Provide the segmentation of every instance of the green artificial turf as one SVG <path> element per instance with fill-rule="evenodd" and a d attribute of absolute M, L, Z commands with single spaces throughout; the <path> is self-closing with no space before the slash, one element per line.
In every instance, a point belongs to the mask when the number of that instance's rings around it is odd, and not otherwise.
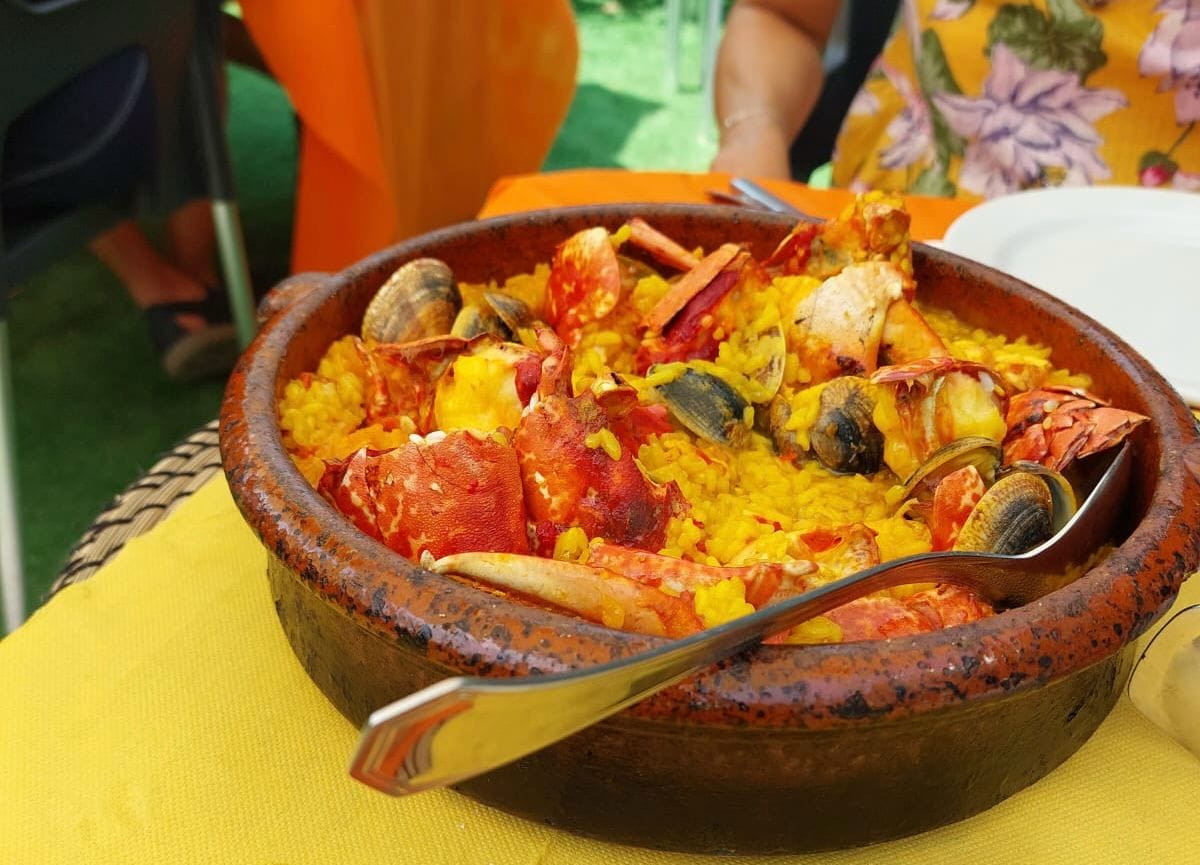
<path fill-rule="evenodd" d="M 581 49 L 577 91 L 563 127 L 544 165 L 547 170 L 577 167 L 621 167 L 643 170 L 705 171 L 715 152 L 716 139 L 711 107 L 705 95 L 701 73 L 701 19 L 706 0 L 683 0 L 679 44 L 678 86 L 674 86 L 669 73 L 665 3 L 660 0 L 628 0 L 623 4 L 607 0 L 574 0 Z"/>
<path fill-rule="evenodd" d="M 77 539 L 100 509 L 182 437 L 217 414 L 222 383 L 179 384 L 165 378 L 147 337 L 144 320 L 119 283 L 84 250 L 45 270 L 14 293 L 8 311 L 13 354 L 21 512 L 29 607 L 36 607 Z M 681 87 L 669 84 L 663 0 L 575 0 L 581 48 L 577 93 L 566 122 L 545 164 L 546 169 L 611 166 L 648 170 L 703 170 L 714 155 L 715 138 L 700 76 L 700 0 L 685 0 L 680 45 Z M 286 98 L 273 81 L 240 67 L 230 66 L 228 129 L 248 250 L 257 288 L 264 289 L 286 273 L 296 166 L 296 126 Z"/>

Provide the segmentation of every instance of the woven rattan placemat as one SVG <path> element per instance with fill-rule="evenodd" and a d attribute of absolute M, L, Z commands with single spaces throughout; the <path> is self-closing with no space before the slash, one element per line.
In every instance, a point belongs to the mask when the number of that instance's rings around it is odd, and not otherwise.
<path fill-rule="evenodd" d="M 87 580 L 131 539 L 151 529 L 178 504 L 202 486 L 221 466 L 218 444 L 218 422 L 213 420 L 190 435 L 159 459 L 153 466 L 113 499 L 93 521 L 73 548 L 46 596 L 52 596 L 66 586 Z"/>

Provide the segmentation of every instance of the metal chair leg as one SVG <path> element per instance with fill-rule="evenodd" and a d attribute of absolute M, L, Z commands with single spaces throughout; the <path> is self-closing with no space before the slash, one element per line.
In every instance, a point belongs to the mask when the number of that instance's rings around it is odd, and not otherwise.
<path fill-rule="evenodd" d="M 705 122 L 710 124 L 713 99 L 713 82 L 715 71 L 715 63 L 721 35 L 724 0 L 705 0 L 700 11 L 701 19 L 700 86 L 704 95 L 704 102 L 707 107 Z M 681 84 L 680 63 L 681 22 L 683 17 L 682 0 L 666 0 L 665 12 L 667 35 L 667 80 L 669 89 L 678 90 Z"/>
<path fill-rule="evenodd" d="M 218 30 L 205 16 L 220 15 L 217 4 L 201 3 L 198 7 L 196 46 L 189 65 L 189 81 L 200 140 L 207 185 L 213 204 L 213 215 L 223 274 L 240 343 L 244 348 L 252 339 L 256 328 L 255 305 L 240 218 L 236 202 L 231 164 L 218 105 L 216 80 L 221 70 L 219 62 L 220 52 L 214 38 Z"/>
<path fill-rule="evenodd" d="M 667 58 L 667 88 L 673 92 L 679 89 L 680 84 L 679 67 L 679 44 L 682 12 L 681 5 L 681 0 L 666 0 L 665 6 L 667 30 L 666 38 Z"/>
<path fill-rule="evenodd" d="M 221 264 L 240 345 L 244 349 L 253 338 L 256 327 L 256 320 L 252 286 L 239 211 L 235 201 L 226 201 L 213 198 L 212 211 Z"/>
<path fill-rule="evenodd" d="M 19 522 L 15 451 L 15 418 L 7 321 L 0 317 L 0 596 L 3 600 L 4 632 L 12 632 L 22 623 L 26 614 Z"/>
<path fill-rule="evenodd" d="M 704 96 L 705 123 L 706 127 L 715 122 L 714 109 L 715 66 L 722 30 L 723 5 L 722 0 L 708 0 L 702 35 L 702 84 Z"/>

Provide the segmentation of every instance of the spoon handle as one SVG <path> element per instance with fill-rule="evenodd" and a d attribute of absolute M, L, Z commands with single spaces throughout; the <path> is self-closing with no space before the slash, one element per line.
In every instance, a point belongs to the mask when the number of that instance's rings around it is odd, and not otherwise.
<path fill-rule="evenodd" d="M 730 186 L 739 193 L 771 211 L 801 218 L 812 218 L 791 204 L 755 182 L 742 177 L 735 177 L 730 180 Z"/>
<path fill-rule="evenodd" d="M 536 677 L 493 679 L 458 677 L 446 679 L 373 712 L 364 727 L 350 769 L 352 777 L 394 796 L 455 784 L 532 753 L 618 712 L 681 679 L 781 631 L 870 592 L 891 586 L 945 578 L 945 562 L 927 555 L 862 571 L 770 606 L 752 614 L 655 649 L 590 669 Z"/>
<path fill-rule="evenodd" d="M 1078 562 L 1107 539 L 1129 476 L 1128 444 L 1121 448 L 1074 519 L 1059 535 L 1029 553 L 1010 557 L 968 552 L 929 553 L 883 563 L 766 607 L 754 613 L 652 650 L 588 669 L 544 676 L 503 679 L 449 678 L 373 712 L 363 729 L 350 769 L 352 776 L 384 792 L 399 795 L 455 784 L 523 757 L 616 713 L 679 680 L 775 634 L 871 592 L 900 585 L 929 582 L 951 582 L 972 589 L 995 603 L 1008 598 L 1024 604 L 1055 588 L 1045 567 L 1047 559 L 1057 566 Z"/>

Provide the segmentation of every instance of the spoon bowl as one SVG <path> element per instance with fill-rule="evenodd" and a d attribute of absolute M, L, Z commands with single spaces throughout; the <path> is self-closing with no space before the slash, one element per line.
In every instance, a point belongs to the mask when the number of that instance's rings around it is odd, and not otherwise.
<path fill-rule="evenodd" d="M 1084 563 L 1110 539 L 1130 478 L 1129 444 L 1093 457 L 1090 474 L 1098 477 L 1079 510 L 1055 535 L 1030 551 L 1015 555 L 952 551 L 915 555 L 880 564 L 772 605 L 744 617 L 665 646 L 590 669 L 540 677 L 497 680 L 465 677 L 448 678 L 371 713 L 363 730 L 349 770 L 353 777 L 388 794 L 402 795 L 455 784 L 528 755 L 616 713 L 680 679 L 762 640 L 850 601 L 882 589 L 923 582 L 953 583 L 968 588 L 999 608 L 1025 605 L 1062 586 L 1068 572 Z"/>

